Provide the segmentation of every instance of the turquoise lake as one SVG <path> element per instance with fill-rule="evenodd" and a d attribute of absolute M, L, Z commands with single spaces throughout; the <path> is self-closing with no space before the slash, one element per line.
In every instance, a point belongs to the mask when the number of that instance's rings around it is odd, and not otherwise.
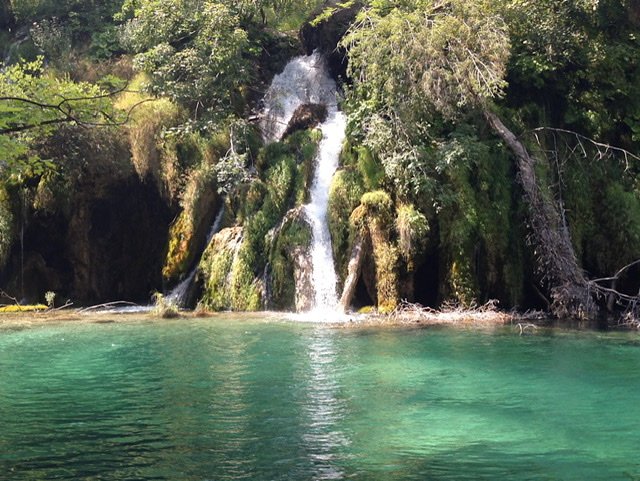
<path fill-rule="evenodd" d="M 441 329 L 345 329 L 283 321 L 225 320 L 128 321 L 110 324 L 71 323 L 0 331 L 0 480 L 584 480 L 640 480 L 640 334 L 543 331 L 524 337 L 509 329 L 494 332 Z"/>

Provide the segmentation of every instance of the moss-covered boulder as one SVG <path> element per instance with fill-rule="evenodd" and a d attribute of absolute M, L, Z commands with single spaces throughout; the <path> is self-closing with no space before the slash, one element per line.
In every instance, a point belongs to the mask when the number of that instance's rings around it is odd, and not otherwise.
<path fill-rule="evenodd" d="M 251 266 L 247 264 L 243 251 L 246 247 L 244 236 L 244 229 L 240 227 L 225 228 L 215 235 L 204 253 L 199 265 L 199 276 L 203 282 L 204 291 L 200 303 L 203 308 L 218 311 L 230 310 L 239 311 L 251 311 L 260 310 L 263 305 L 264 286 L 262 280 L 255 277 Z"/>
<path fill-rule="evenodd" d="M 394 207 L 393 202 L 388 193 L 380 190 L 366 193 L 362 196 L 360 204 L 352 213 L 350 220 L 353 229 L 360 237 L 369 239 L 370 251 L 366 257 L 372 262 L 364 261 L 364 266 L 373 266 L 375 273 L 375 300 L 379 312 L 387 313 L 395 309 L 399 301 L 400 286 L 399 274 L 400 256 L 398 248 L 393 240 L 394 218 Z M 363 268 L 363 274 L 366 283 L 367 270 Z"/>
<path fill-rule="evenodd" d="M 334 175 L 330 189 L 328 210 L 327 217 L 329 230 L 332 241 L 333 256 L 336 264 L 336 271 L 341 285 L 347 275 L 347 265 L 352 239 L 350 239 L 351 229 L 349 222 L 349 218 L 354 209 L 360 204 L 360 200 L 365 191 L 357 169 L 351 167 L 347 167 L 337 171 Z"/>
<path fill-rule="evenodd" d="M 177 218 L 172 224 L 169 231 L 169 240 L 166 258 L 163 270 L 163 276 L 166 282 L 171 284 L 188 271 L 194 263 L 198 254 L 202 251 L 213 220 L 221 205 L 220 198 L 215 188 L 215 184 L 212 178 L 211 169 L 201 168 L 192 172 L 182 199 L 182 210 Z"/>
<path fill-rule="evenodd" d="M 309 251 L 312 236 L 310 227 L 305 217 L 304 208 L 298 207 L 288 212 L 283 219 L 279 226 L 272 231 L 269 236 L 269 243 L 272 247 L 269 255 L 268 270 L 268 304 L 269 308 L 281 310 L 294 310 L 298 312 L 309 310 L 313 306 L 314 291 L 312 279 L 312 266 Z"/>

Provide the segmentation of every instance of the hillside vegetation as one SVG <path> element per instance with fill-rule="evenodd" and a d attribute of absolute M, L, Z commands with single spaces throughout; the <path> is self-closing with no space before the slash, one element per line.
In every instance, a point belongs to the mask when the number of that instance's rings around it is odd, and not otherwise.
<path fill-rule="evenodd" d="M 329 224 L 340 288 L 346 287 L 346 305 L 392 312 L 403 299 L 435 308 L 444 304 L 471 308 L 496 299 L 504 309 L 543 309 L 560 318 L 608 318 L 615 322 L 638 320 L 640 283 L 640 186 L 640 5 L 635 0 L 448 0 L 366 0 L 342 2 L 306 0 L 61 0 L 5 0 L 0 9 L 0 48 L 5 53 L 0 82 L 0 288 L 14 298 L 41 302 L 48 290 L 83 304 L 115 300 L 148 301 L 154 291 L 166 291 L 199 265 L 192 303 L 208 309 L 294 309 L 302 305 L 293 282 L 300 279 L 311 234 L 296 210 L 306 202 L 319 136 L 311 127 L 265 147 L 259 127 L 260 101 L 272 77 L 295 55 L 323 50 L 344 95 L 340 106 L 348 116 L 347 142 L 330 193 Z M 222 233 L 207 246 L 207 232 L 223 205 Z"/>

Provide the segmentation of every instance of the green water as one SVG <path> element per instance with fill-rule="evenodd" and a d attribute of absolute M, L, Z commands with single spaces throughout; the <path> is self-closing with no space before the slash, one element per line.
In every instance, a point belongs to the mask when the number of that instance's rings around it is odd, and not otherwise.
<path fill-rule="evenodd" d="M 415 330 L 337 329 L 286 322 L 183 320 L 168 322 L 67 325 L 0 332 L 0 480 L 301 480 L 324 479 L 385 480 L 606 480 L 640 479 L 640 340 L 638 334 L 550 333 L 524 337 L 508 333 L 463 332 L 439 329 Z"/>

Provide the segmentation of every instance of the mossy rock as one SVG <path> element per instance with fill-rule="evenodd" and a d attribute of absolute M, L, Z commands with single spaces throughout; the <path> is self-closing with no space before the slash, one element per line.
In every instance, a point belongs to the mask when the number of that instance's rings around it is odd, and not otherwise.
<path fill-rule="evenodd" d="M 0 271 L 3 268 L 8 258 L 11 247 L 13 243 L 14 234 L 13 215 L 9 195 L 2 185 L 0 183 Z"/>
<path fill-rule="evenodd" d="M 354 168 L 346 168 L 337 171 L 333 178 L 329 195 L 329 203 L 327 215 L 328 225 L 332 241 L 333 254 L 336 264 L 338 275 L 344 280 L 346 273 L 349 254 L 351 249 L 350 240 L 350 229 L 349 219 L 353 211 L 360 203 L 360 199 L 364 191 L 359 173 Z"/>
<path fill-rule="evenodd" d="M 395 211 L 392 199 L 387 192 L 379 190 L 366 193 L 361 197 L 360 204 L 353 212 L 350 217 L 350 224 L 353 231 L 359 235 L 368 237 L 370 242 L 366 245 L 370 246 L 371 252 L 367 255 L 373 260 L 375 275 L 375 286 L 377 307 L 380 312 L 392 312 L 399 302 L 400 284 L 399 272 L 400 262 L 400 252 L 394 241 L 395 231 Z"/>
<path fill-rule="evenodd" d="M 169 240 L 166 258 L 163 270 L 163 278 L 169 283 L 176 280 L 179 276 L 186 273 L 195 261 L 195 257 L 202 249 L 214 218 L 220 207 L 219 197 L 216 192 L 210 168 L 205 164 L 198 169 L 192 172 L 183 194 L 182 205 L 183 209 L 176 220 L 171 226 L 169 232 Z"/>
<path fill-rule="evenodd" d="M 225 228 L 214 236 L 206 250 L 199 265 L 199 272 L 203 280 L 204 292 L 199 304 L 204 308 L 215 311 L 231 310 L 236 311 L 255 311 L 263 308 L 263 296 L 264 288 L 262 280 L 255 275 L 248 250 L 249 246 L 244 235 L 244 229 L 241 227 Z"/>
<path fill-rule="evenodd" d="M 298 208 L 288 212 L 279 227 L 274 230 L 271 243 L 272 247 L 269 256 L 269 307 L 280 310 L 304 310 L 308 303 L 302 298 L 308 295 L 310 276 L 308 261 L 308 253 L 312 238 L 311 228 L 304 218 L 303 209 Z"/>

